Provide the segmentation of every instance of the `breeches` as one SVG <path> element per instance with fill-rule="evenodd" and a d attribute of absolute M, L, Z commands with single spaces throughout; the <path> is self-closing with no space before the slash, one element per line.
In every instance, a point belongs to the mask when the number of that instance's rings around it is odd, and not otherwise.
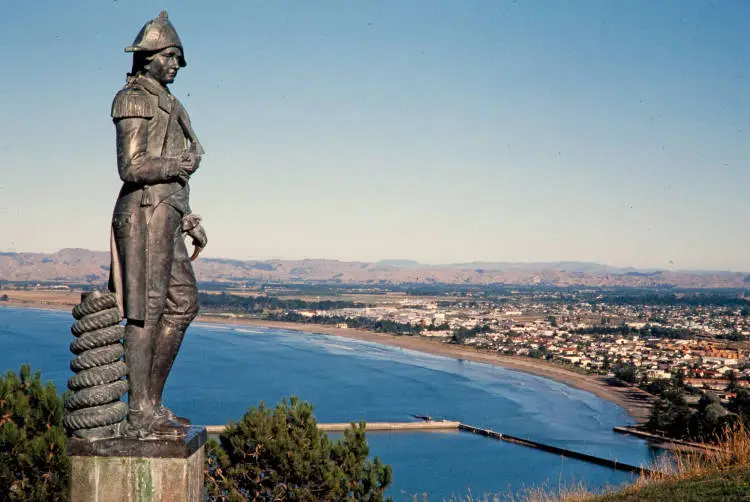
<path fill-rule="evenodd" d="M 157 322 L 159 319 L 175 327 L 185 329 L 198 313 L 198 297 L 197 284 L 180 226 L 182 215 L 170 205 L 161 202 L 156 207 L 148 223 L 148 237 L 147 318 L 149 324 Z"/>

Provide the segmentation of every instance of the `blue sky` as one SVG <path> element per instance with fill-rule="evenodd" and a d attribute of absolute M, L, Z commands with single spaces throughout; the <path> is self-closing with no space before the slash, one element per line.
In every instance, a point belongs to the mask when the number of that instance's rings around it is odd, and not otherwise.
<path fill-rule="evenodd" d="M 203 217 L 210 241 L 204 256 L 241 258 L 415 259 L 425 262 L 586 260 L 621 266 L 750 270 L 750 2 L 686 0 L 460 1 L 254 1 L 0 0 L 0 55 L 5 77 L 0 88 L 0 251 L 53 251 L 65 247 L 107 249 L 111 211 L 119 188 L 109 107 L 131 64 L 124 50 L 144 23 L 166 8 L 182 39 L 188 63 L 170 89 L 185 104 L 207 153 L 192 183 L 192 209 Z"/>

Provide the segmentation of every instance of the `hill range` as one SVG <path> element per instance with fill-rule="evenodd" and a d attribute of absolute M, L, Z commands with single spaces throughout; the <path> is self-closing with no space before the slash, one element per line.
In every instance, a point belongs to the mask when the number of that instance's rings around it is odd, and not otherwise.
<path fill-rule="evenodd" d="M 499 283 L 524 285 L 577 286 L 602 287 L 612 286 L 639 287 L 671 286 L 681 288 L 745 288 L 750 281 L 750 276 L 740 272 L 718 271 L 696 271 L 640 270 L 629 268 L 620 268 L 585 262 L 518 263 L 494 262 L 480 262 L 439 265 L 427 265 L 407 260 L 385 260 L 377 262 L 351 262 L 321 259 L 289 260 L 240 260 L 213 258 L 201 258 L 194 263 L 198 281 L 232 284 L 248 282 L 314 282 L 352 284 L 404 283 L 485 284 Z M 63 249 L 54 253 L 0 253 L 0 280 L 16 282 L 25 281 L 72 283 L 101 283 L 107 280 L 109 272 L 109 252 L 80 249 Z"/>

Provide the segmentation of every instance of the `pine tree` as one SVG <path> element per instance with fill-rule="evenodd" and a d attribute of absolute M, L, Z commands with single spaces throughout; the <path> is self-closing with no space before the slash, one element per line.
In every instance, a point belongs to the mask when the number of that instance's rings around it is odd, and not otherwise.
<path fill-rule="evenodd" d="M 70 474 L 70 464 L 66 452 L 66 433 L 62 424 L 63 402 L 51 381 L 42 386 L 40 371 L 32 374 L 29 365 L 22 365 L 19 376 L 9 370 L 4 377 L 0 374 L 0 501 L 39 502 L 68 500 L 68 486 Z"/>
<path fill-rule="evenodd" d="M 377 457 L 372 461 L 368 458 L 369 450 L 366 439 L 364 423 L 353 424 L 340 441 L 330 441 L 325 433 L 319 430 L 310 404 L 293 397 L 288 401 L 284 399 L 273 411 L 262 404 L 257 408 L 251 408 L 238 423 L 231 423 L 220 438 L 221 444 L 213 440 L 208 443 L 205 483 L 210 500 L 235 502 L 248 500 L 309 502 L 346 501 L 382 502 L 384 490 L 391 484 L 391 467 L 381 463 Z"/>

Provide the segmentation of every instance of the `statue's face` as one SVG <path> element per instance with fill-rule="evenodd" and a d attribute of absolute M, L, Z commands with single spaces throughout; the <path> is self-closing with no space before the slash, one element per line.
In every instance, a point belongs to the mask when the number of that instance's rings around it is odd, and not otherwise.
<path fill-rule="evenodd" d="M 182 51 L 176 47 L 169 47 L 160 51 L 153 56 L 145 67 L 146 75 L 153 78 L 162 84 L 169 84 L 173 82 L 180 67 L 179 63 L 182 56 Z"/>

